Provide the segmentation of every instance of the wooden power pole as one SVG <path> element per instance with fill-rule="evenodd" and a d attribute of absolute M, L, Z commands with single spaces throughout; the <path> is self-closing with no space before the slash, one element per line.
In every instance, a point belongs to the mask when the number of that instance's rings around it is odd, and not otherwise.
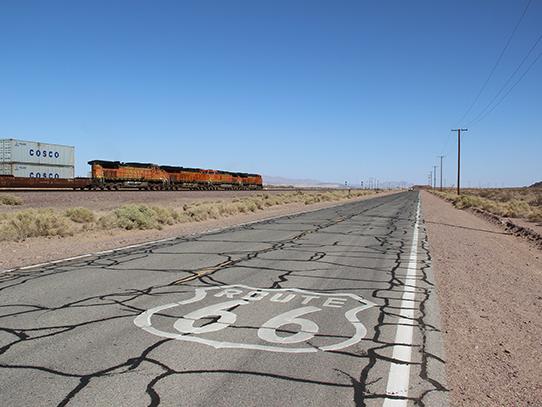
<path fill-rule="evenodd" d="M 440 157 L 440 191 L 444 190 L 443 189 L 443 175 L 442 177 L 443 169 L 443 161 L 444 155 L 437 156 Z"/>
<path fill-rule="evenodd" d="M 450 131 L 457 131 L 458 135 L 458 155 L 457 174 L 457 195 L 460 195 L 460 141 L 461 131 L 466 132 L 464 131 L 468 131 L 468 129 L 464 128 L 465 129 L 459 128 L 457 129 L 453 129 Z"/>

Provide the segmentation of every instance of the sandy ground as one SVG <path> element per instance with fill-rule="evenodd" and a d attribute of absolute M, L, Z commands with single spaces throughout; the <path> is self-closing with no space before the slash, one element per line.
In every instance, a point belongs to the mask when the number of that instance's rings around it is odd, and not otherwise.
<path fill-rule="evenodd" d="M 456 209 L 449 203 L 426 192 L 422 192 L 422 209 L 428 231 L 428 237 L 441 309 L 444 342 L 446 350 L 448 383 L 450 390 L 450 401 L 453 406 L 542 406 L 542 251 L 538 250 L 522 239 L 509 235 L 500 228 L 466 211 Z"/>
<path fill-rule="evenodd" d="M 21 242 L 0 242 L 0 270 L 26 266 L 83 254 L 112 249 L 153 240 L 182 236 L 203 232 L 207 230 L 231 226 L 241 223 L 277 216 L 282 216 L 297 212 L 313 210 L 341 204 L 349 201 L 341 201 L 320 203 L 309 205 L 298 203 L 277 206 L 253 213 L 241 214 L 225 218 L 194 223 L 184 223 L 166 227 L 162 230 L 135 230 L 129 231 L 119 230 L 91 232 L 63 238 L 31 238 Z M 47 204 L 43 207 L 52 207 L 52 202 L 56 202 L 56 207 L 73 207 L 75 202 L 79 202 L 74 206 L 84 206 L 94 209 L 105 209 L 111 205 L 116 208 L 119 204 L 129 202 L 131 192 L 102 192 L 96 192 L 97 199 L 103 197 L 94 203 L 92 196 L 93 192 L 70 193 L 62 192 L 47 192 L 45 196 L 35 192 L 33 198 L 38 201 L 28 199 L 26 205 L 39 205 L 42 198 Z M 164 205 L 179 203 L 164 195 L 170 194 L 178 199 L 183 199 L 187 202 L 192 202 L 196 200 L 210 200 L 209 195 L 218 198 L 232 199 L 238 196 L 245 196 L 252 193 L 247 191 L 237 192 L 156 192 L 135 192 L 137 199 L 147 199 L 146 203 Z M 383 192 L 383 193 L 356 198 L 352 200 L 362 200 L 394 192 Z M 63 201 L 56 201 L 64 196 L 70 203 Z M 88 193 L 90 202 L 84 202 Z M 116 194 L 108 196 L 110 200 L 106 201 L 107 194 Z M 174 194 L 183 194 L 181 198 Z M 135 202 L 145 202 L 141 200 Z"/>
<path fill-rule="evenodd" d="M 186 203 L 198 201 L 230 200 L 237 198 L 249 196 L 261 193 L 277 194 L 285 191 L 73 191 L 26 191 L 6 192 L 0 191 L 0 194 L 17 196 L 23 200 L 23 204 L 15 206 L 0 205 L 0 212 L 6 212 L 34 208 L 60 208 L 83 207 L 99 211 L 112 209 L 125 204 L 135 203 L 164 206 L 181 206 Z"/>

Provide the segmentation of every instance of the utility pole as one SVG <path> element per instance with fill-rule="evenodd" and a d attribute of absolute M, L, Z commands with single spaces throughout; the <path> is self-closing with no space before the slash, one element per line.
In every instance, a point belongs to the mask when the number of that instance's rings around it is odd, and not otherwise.
<path fill-rule="evenodd" d="M 437 185 L 436 178 L 436 170 L 437 166 L 435 164 L 433 167 L 433 188 L 436 189 L 436 183 Z"/>
<path fill-rule="evenodd" d="M 444 155 L 437 156 L 440 157 L 440 191 L 444 190 L 443 189 L 443 180 L 442 176 L 443 168 L 443 159 Z"/>
<path fill-rule="evenodd" d="M 468 131 L 468 129 L 464 128 L 465 129 L 459 128 L 457 129 L 452 129 L 453 132 L 457 131 L 458 135 L 458 156 L 457 175 L 457 195 L 460 195 L 460 141 L 461 131 Z"/>
<path fill-rule="evenodd" d="M 432 187 L 432 172 L 429 172 L 428 177 L 428 183 L 429 187 Z"/>

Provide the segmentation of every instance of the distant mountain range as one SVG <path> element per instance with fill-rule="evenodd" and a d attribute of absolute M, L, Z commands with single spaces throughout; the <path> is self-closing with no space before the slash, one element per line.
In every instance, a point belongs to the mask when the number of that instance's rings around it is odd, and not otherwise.
<path fill-rule="evenodd" d="M 275 186 L 289 186 L 301 188 L 343 188 L 346 186 L 342 183 L 324 182 L 312 179 L 299 179 L 276 176 L 269 176 L 263 175 L 263 181 L 264 185 Z M 405 188 L 412 185 L 412 183 L 404 181 L 391 181 L 387 182 L 382 182 L 377 185 L 381 188 Z M 374 184 L 369 185 L 367 180 L 365 186 L 367 188 L 373 187 L 376 185 Z M 352 185 L 351 188 L 359 188 L 361 185 Z"/>
<path fill-rule="evenodd" d="M 305 187 L 316 188 L 339 188 L 344 186 L 343 184 L 337 183 L 322 182 L 322 181 L 310 179 L 294 179 L 282 177 L 273 176 L 269 176 L 263 175 L 263 181 L 264 185 L 281 186 Z"/>
<path fill-rule="evenodd" d="M 538 181 L 540 182 L 537 182 L 531 185 L 530 188 L 542 188 L 542 181 Z"/>

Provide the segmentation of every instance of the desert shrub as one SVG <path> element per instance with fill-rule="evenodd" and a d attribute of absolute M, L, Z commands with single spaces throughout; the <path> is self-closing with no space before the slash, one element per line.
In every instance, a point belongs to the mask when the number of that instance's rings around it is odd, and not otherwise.
<path fill-rule="evenodd" d="M 180 221 L 180 214 L 175 210 L 171 208 L 157 207 L 152 207 L 150 208 L 154 213 L 155 218 L 159 225 L 172 225 Z"/>
<path fill-rule="evenodd" d="M 493 194 L 491 190 L 482 190 L 478 195 L 484 198 L 488 198 L 492 196 L 492 194 Z"/>
<path fill-rule="evenodd" d="M 99 226 L 106 229 L 115 228 L 119 228 L 129 230 L 138 229 L 142 230 L 151 229 L 162 229 L 163 225 L 171 225 L 177 222 L 181 221 L 181 216 L 178 212 L 171 208 L 151 207 L 145 205 L 129 204 L 116 209 L 112 212 L 101 217 L 98 221 Z"/>
<path fill-rule="evenodd" d="M 65 211 L 64 215 L 68 218 L 74 222 L 79 223 L 89 223 L 95 221 L 95 217 L 94 213 L 90 210 L 86 208 L 70 208 Z"/>
<path fill-rule="evenodd" d="M 218 208 L 217 204 L 210 204 L 207 209 L 208 213 L 208 217 L 212 219 L 217 219 L 221 217 L 220 212 Z"/>
<path fill-rule="evenodd" d="M 502 211 L 502 215 L 508 217 L 528 217 L 531 212 L 529 205 L 525 202 L 514 199 L 508 202 L 503 206 Z"/>
<path fill-rule="evenodd" d="M 542 221 L 542 209 L 535 209 L 529 214 L 528 218 L 529 220 L 537 222 Z"/>
<path fill-rule="evenodd" d="M 216 206 L 218 210 L 220 215 L 225 217 L 234 215 L 238 213 L 237 209 L 235 204 L 231 203 L 226 203 L 222 202 Z"/>
<path fill-rule="evenodd" d="M 134 229 L 160 229 L 155 213 L 149 206 L 132 204 L 123 206 L 114 210 L 113 214 L 116 219 L 116 225 L 117 227 L 129 230 Z"/>
<path fill-rule="evenodd" d="M 514 200 L 515 195 L 513 192 L 509 191 L 504 191 L 500 193 L 495 193 L 490 194 L 491 199 L 501 202 L 508 202 L 512 200 Z"/>
<path fill-rule="evenodd" d="M 542 207 L 542 193 L 538 194 L 535 193 L 533 197 L 528 201 L 529 205 L 538 207 Z"/>
<path fill-rule="evenodd" d="M 261 210 L 265 209 L 265 198 L 261 197 L 256 197 L 258 198 L 253 199 L 253 201 L 255 205 L 257 210 Z"/>
<path fill-rule="evenodd" d="M 0 240 L 23 240 L 30 237 L 66 236 L 73 234 L 93 230 L 118 228 L 128 230 L 160 229 L 165 225 L 187 222 L 196 222 L 258 211 L 273 206 L 294 203 L 299 203 L 308 205 L 319 202 L 336 201 L 373 193 L 372 191 L 352 191 L 350 195 L 345 191 L 321 191 L 315 192 L 294 191 L 278 194 L 262 193 L 248 197 L 234 199 L 230 201 L 200 201 L 187 204 L 177 209 L 136 204 L 125 205 L 115 209 L 99 217 L 90 209 L 82 208 L 71 208 L 61 212 L 56 212 L 51 209 L 29 210 L 12 213 L 0 213 Z M 19 198 L 13 196 L 12 204 L 22 203 Z M 518 203 L 510 207 L 510 211 L 517 209 Z M 83 224 L 77 228 L 74 223 Z"/>
<path fill-rule="evenodd" d="M 72 235 L 73 231 L 70 226 L 66 218 L 49 209 L 44 209 L 40 210 L 28 210 L 10 214 L 3 218 L 0 228 L 0 240 L 8 241 L 12 240 L 17 241 L 24 240 L 31 237 L 41 237 L 64 236 Z"/>
<path fill-rule="evenodd" d="M 304 200 L 304 204 L 306 205 L 315 204 L 313 203 L 317 203 L 321 200 L 320 199 L 318 195 L 311 195 Z"/>
<path fill-rule="evenodd" d="M 247 200 L 246 205 L 247 211 L 253 212 L 257 211 L 258 208 L 256 204 L 253 200 Z"/>
<path fill-rule="evenodd" d="M 188 207 L 185 211 L 186 215 L 192 220 L 190 221 L 203 221 L 208 219 L 209 217 L 209 209 L 207 206 L 203 206 L 200 204 L 199 204 L 192 206 L 188 206 Z"/>
<path fill-rule="evenodd" d="M 472 207 L 476 207 L 500 216 L 518 218 L 527 218 L 536 221 L 540 216 L 540 212 L 537 206 L 533 204 L 532 196 L 530 191 L 520 190 L 510 190 L 468 190 L 468 193 L 458 196 L 449 192 L 442 192 L 434 191 L 433 193 L 446 199 L 452 202 L 454 206 L 460 209 Z M 485 199 L 483 196 L 490 197 Z"/>
<path fill-rule="evenodd" d="M 321 199 L 326 202 L 332 201 L 334 200 L 334 196 L 331 193 L 327 192 L 321 195 Z"/>
<path fill-rule="evenodd" d="M 237 202 L 236 204 L 236 208 L 239 213 L 246 213 L 248 210 L 246 204 L 242 202 Z"/>
<path fill-rule="evenodd" d="M 5 195 L 0 195 L 0 204 L 14 206 L 20 205 L 24 202 L 23 201 L 20 197 L 14 195 L 10 195 L 4 194 Z"/>

